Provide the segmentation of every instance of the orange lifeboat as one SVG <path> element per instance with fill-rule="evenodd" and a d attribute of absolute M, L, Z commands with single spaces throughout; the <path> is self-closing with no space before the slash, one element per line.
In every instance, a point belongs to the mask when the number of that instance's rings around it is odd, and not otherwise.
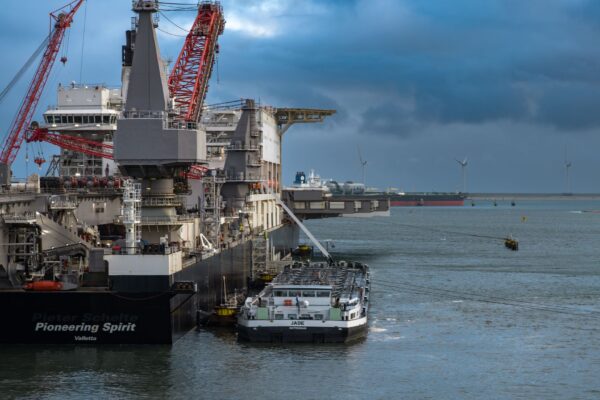
<path fill-rule="evenodd" d="M 42 281 L 36 281 L 28 283 L 23 286 L 23 289 L 27 290 L 38 291 L 58 291 L 62 290 L 63 286 L 61 282 L 52 281 L 48 280 L 44 280 Z"/>

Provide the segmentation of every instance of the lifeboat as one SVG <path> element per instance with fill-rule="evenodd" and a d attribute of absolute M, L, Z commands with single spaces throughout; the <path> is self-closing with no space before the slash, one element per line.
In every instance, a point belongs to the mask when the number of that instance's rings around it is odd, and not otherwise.
<path fill-rule="evenodd" d="M 23 289 L 27 290 L 36 291 L 59 291 L 63 289 L 63 283 L 49 280 L 43 280 L 41 281 L 36 281 L 28 283 L 23 286 Z"/>

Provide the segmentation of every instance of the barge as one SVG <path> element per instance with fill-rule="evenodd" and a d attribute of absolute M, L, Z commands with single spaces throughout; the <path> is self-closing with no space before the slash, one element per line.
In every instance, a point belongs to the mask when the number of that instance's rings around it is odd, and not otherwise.
<path fill-rule="evenodd" d="M 346 343 L 362 339 L 367 332 L 370 284 L 369 267 L 365 264 L 355 262 L 316 262 L 294 263 L 286 266 L 280 274 L 256 296 L 247 298 L 238 315 L 237 333 L 239 339 L 254 342 L 302 342 L 325 343 Z"/>

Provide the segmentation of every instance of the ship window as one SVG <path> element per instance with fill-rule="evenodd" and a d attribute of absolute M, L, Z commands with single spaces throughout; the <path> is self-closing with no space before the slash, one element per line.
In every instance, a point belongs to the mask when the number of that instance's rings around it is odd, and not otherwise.
<path fill-rule="evenodd" d="M 111 116 L 111 123 L 114 124 L 116 123 L 116 118 L 115 116 Z"/>
<path fill-rule="evenodd" d="M 330 292 L 328 291 L 320 290 L 318 291 L 317 292 L 317 297 L 328 297 L 330 296 Z"/>
<path fill-rule="evenodd" d="M 106 115 L 104 115 L 103 117 L 102 115 L 103 123 L 105 124 L 109 124 L 110 122 L 110 116 Z"/>
<path fill-rule="evenodd" d="M 323 314 L 314 314 L 314 319 L 317 320 L 322 320 L 323 318 Z"/>
<path fill-rule="evenodd" d="M 82 122 L 82 117 L 80 116 L 75 116 L 74 119 L 74 123 L 76 123 L 81 124 Z"/>
<path fill-rule="evenodd" d="M 350 319 L 354 319 L 356 314 L 355 313 L 351 313 L 350 315 Z"/>
<path fill-rule="evenodd" d="M 274 296 L 277 297 L 287 297 L 287 291 L 280 290 L 276 290 L 275 292 L 274 290 Z"/>
<path fill-rule="evenodd" d="M 275 320 L 282 320 L 284 316 L 283 314 L 275 314 Z"/>
<path fill-rule="evenodd" d="M 61 118 L 61 122 L 62 124 L 66 124 L 67 122 L 67 117 L 64 115 L 59 118 Z"/>
<path fill-rule="evenodd" d="M 300 297 L 301 295 L 301 291 L 297 290 L 289 290 L 289 295 L 287 296 L 292 297 L 296 297 L 296 296 Z"/>
<path fill-rule="evenodd" d="M 288 319 L 297 319 L 297 314 L 288 314 Z"/>
<path fill-rule="evenodd" d="M 302 296 L 305 297 L 315 297 L 315 291 L 313 290 L 303 290 L 302 292 Z"/>
<path fill-rule="evenodd" d="M 88 116 L 86 115 L 84 116 L 83 117 L 83 122 L 84 124 L 88 124 Z"/>
<path fill-rule="evenodd" d="M 71 124 L 73 123 L 73 117 L 74 116 L 70 115 L 66 118 L 68 118 L 68 123 Z"/>
<path fill-rule="evenodd" d="M 301 314 L 300 317 L 300 319 L 304 320 L 308 320 L 312 319 L 310 315 L 308 314 Z"/>
<path fill-rule="evenodd" d="M 99 115 L 95 115 L 94 118 L 96 124 L 101 123 L 101 116 Z"/>

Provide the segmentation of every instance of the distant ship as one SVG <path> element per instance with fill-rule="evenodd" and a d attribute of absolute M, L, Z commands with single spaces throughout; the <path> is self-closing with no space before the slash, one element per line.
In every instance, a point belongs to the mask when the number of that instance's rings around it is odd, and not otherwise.
<path fill-rule="evenodd" d="M 412 193 L 390 193 L 390 205 L 395 206 L 464 206 L 464 201 L 467 195 L 460 193 L 442 193 L 438 192 L 426 193 L 419 193 L 416 192 Z"/>
<path fill-rule="evenodd" d="M 372 188 L 365 188 L 365 184 L 348 181 L 344 183 L 341 183 L 331 180 L 325 182 L 325 184 L 333 196 L 342 196 L 346 197 L 355 195 L 363 197 L 368 195 L 379 196 L 383 195 L 388 197 L 390 201 L 390 205 L 394 207 L 403 206 L 464 206 L 464 201 L 467 195 L 463 193 L 429 192 L 411 192 L 407 193 L 389 189 L 386 191 L 382 191 Z"/>

